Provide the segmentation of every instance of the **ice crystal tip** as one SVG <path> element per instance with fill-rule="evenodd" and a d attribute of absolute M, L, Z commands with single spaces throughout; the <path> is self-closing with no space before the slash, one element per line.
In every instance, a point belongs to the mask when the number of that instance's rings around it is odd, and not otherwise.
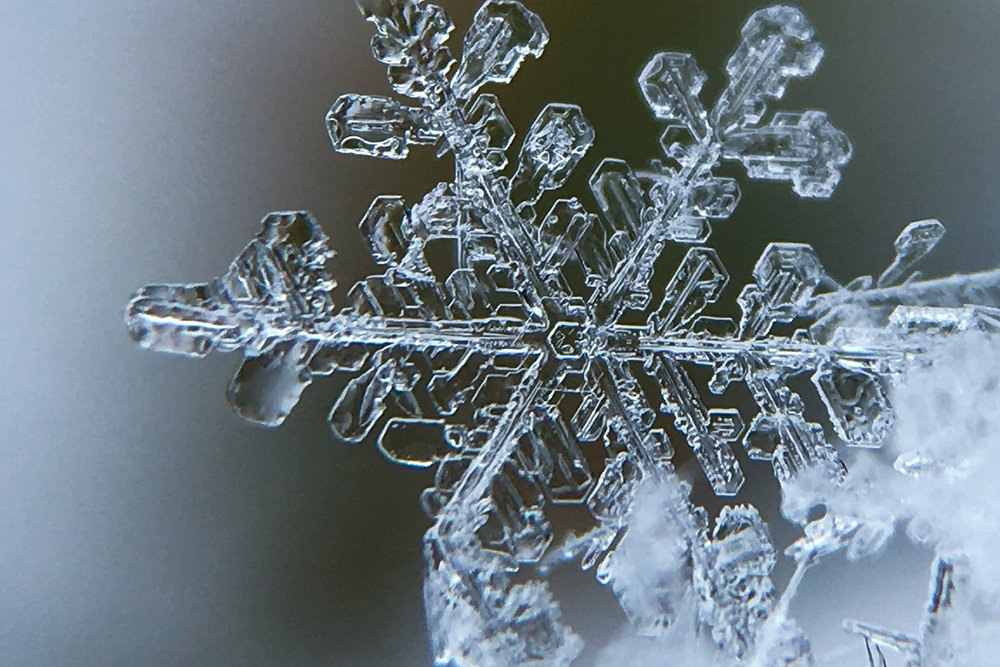
<path fill-rule="evenodd" d="M 659 142 L 664 157 L 639 170 L 616 158 L 597 160 L 589 179 L 590 195 L 548 199 L 584 161 L 596 133 L 579 106 L 552 103 L 542 108 L 513 157 L 514 130 L 495 94 L 478 92 L 485 84 L 508 83 L 529 56 L 539 57 L 550 36 L 540 18 L 517 1 L 489 0 L 476 12 L 456 61 L 448 45 L 453 24 L 440 7 L 420 0 L 358 0 L 363 16 L 374 24 L 373 56 L 387 66 L 391 87 L 410 101 L 351 93 L 337 98 L 326 117 L 329 138 L 338 152 L 398 160 L 422 144 L 453 155 L 456 176 L 411 205 L 398 196 L 376 196 L 358 226 L 382 272 L 353 284 L 339 309 L 333 304 L 329 240 L 308 212 L 273 213 L 223 276 L 205 284 L 145 286 L 131 300 L 125 317 L 132 337 L 145 348 L 197 357 L 214 350 L 244 353 L 227 396 L 241 417 L 266 425 L 279 425 L 315 378 L 337 372 L 350 376 L 330 410 L 329 425 L 339 439 L 358 442 L 373 436 L 380 452 L 393 463 L 434 469 L 434 483 L 420 498 L 433 523 L 426 535 L 425 601 L 433 651 L 438 664 L 568 664 L 581 650 L 581 641 L 566 625 L 542 577 L 560 562 L 576 559 L 612 589 L 637 632 L 683 643 L 702 630 L 713 639 L 717 659 L 757 665 L 812 665 L 808 639 L 786 614 L 797 580 L 819 557 L 843 548 L 853 558 L 879 550 L 895 523 L 849 496 L 860 477 L 841 460 L 842 446 L 884 448 L 895 421 L 889 387 L 900 383 L 915 359 L 931 366 L 950 334 L 1000 328 L 1000 271 L 922 281 L 911 271 L 944 234 L 937 220 L 914 222 L 898 236 L 894 260 L 876 281 L 866 275 L 842 285 L 828 275 L 811 245 L 784 242 L 767 245 L 737 298 L 740 320 L 712 313 L 731 278 L 717 253 L 707 245 L 713 222 L 730 217 L 741 199 L 737 180 L 714 173 L 722 161 L 740 162 L 750 178 L 785 181 L 802 197 L 829 197 L 851 155 L 851 144 L 822 111 L 768 113 L 792 79 L 812 74 L 824 54 L 805 15 L 788 5 L 762 9 L 749 18 L 725 70 L 727 82 L 712 106 L 699 97 L 708 76 L 689 53 L 654 54 L 639 75 L 639 91 L 665 128 Z M 681 437 L 718 496 L 737 495 L 746 475 L 733 447 L 771 465 L 782 486 L 784 512 L 807 528 L 790 550 L 800 569 L 780 596 L 769 578 L 777 556 L 762 518 L 752 506 L 726 507 L 712 523 L 674 472 L 671 431 Z M 709 392 L 723 395 L 732 384 L 746 385 L 757 413 L 706 406 L 693 367 L 710 371 Z M 926 479 L 951 461 L 939 453 L 901 453 L 892 472 Z M 591 531 L 571 536 L 549 520 L 553 504 L 581 504 L 591 515 Z M 806 404 L 788 380 L 809 374 L 832 428 L 807 420 Z M 687 247 L 663 291 L 654 294 L 649 282 L 667 243 Z M 425 253 L 428 243 L 442 239 L 455 247 L 454 265 L 442 276 Z M 942 642 L 947 615 L 940 591 L 922 641 Z M 855 623 L 867 642 L 907 650 L 909 639 Z M 624 323 L 628 310 L 646 317 L 645 326 Z M 809 523 L 810 510 L 825 504 L 828 515 Z"/>

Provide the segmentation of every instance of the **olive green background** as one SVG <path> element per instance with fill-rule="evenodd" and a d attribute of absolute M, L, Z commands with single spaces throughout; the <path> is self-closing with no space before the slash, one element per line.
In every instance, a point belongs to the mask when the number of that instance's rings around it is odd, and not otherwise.
<path fill-rule="evenodd" d="M 195 361 L 141 352 L 128 341 L 121 317 L 131 290 L 150 282 L 204 281 L 223 271 L 268 211 L 305 208 L 315 212 L 339 251 L 337 274 L 345 286 L 373 269 L 355 225 L 375 195 L 398 192 L 413 201 L 449 173 L 449 164 L 420 149 L 401 165 L 334 154 L 322 122 L 328 106 L 343 92 L 389 94 L 383 71 L 367 51 L 371 31 L 348 1 L 8 0 L 0 6 L 0 124 L 3 312 L 0 417 L 0 663 L 7 665 L 417 665 L 429 663 L 422 609 L 420 537 L 427 524 L 416 500 L 429 474 L 391 466 L 369 445 L 347 445 L 330 437 L 324 420 L 338 383 L 316 383 L 281 430 L 261 430 L 238 421 L 224 401 L 225 386 L 239 359 L 229 355 Z M 991 0 L 813 0 L 801 3 L 828 51 L 815 77 L 793 83 L 778 109 L 822 108 L 853 140 L 856 155 L 832 201 L 800 201 L 786 184 L 746 182 L 740 209 L 712 237 L 734 279 L 724 298 L 732 302 L 767 240 L 812 242 L 832 274 L 844 279 L 881 270 L 892 257 L 891 241 L 906 222 L 932 216 L 944 221 L 950 233 L 926 268 L 929 274 L 996 267 L 1000 190 L 997 186 L 1000 6 Z M 553 36 L 542 60 L 527 62 L 511 85 L 495 88 L 514 126 L 523 132 L 546 101 L 579 103 L 597 130 L 597 141 L 571 185 L 587 201 L 582 182 L 601 156 L 621 157 L 638 166 L 658 154 L 659 127 L 642 102 L 634 78 L 648 57 L 658 50 L 691 50 L 710 76 L 704 99 L 714 97 L 743 19 L 760 4 L 738 0 L 531 0 Z M 927 555 L 895 543 L 883 558 L 853 566 L 836 559 L 818 569 L 793 608 L 823 653 L 845 643 L 838 619 L 851 616 L 915 631 L 926 588 Z M 606 589 L 568 572 L 556 578 L 568 617 L 595 648 L 612 639 L 623 621 Z M 741 501 L 754 501 L 773 517 L 776 488 L 766 465 L 755 464 Z M 443 1 L 463 35 L 476 4 Z M 795 534 L 777 522 L 775 540 L 783 547 Z"/>

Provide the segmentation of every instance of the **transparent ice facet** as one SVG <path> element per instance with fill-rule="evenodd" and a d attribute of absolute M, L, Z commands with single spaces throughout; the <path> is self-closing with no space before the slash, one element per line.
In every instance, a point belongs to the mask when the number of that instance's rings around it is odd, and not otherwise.
<path fill-rule="evenodd" d="M 912 223 L 905 228 L 897 238 L 895 244 L 896 258 L 878 279 L 878 287 L 889 287 L 904 281 L 910 268 L 931 251 L 941 239 L 945 232 L 945 228 L 938 220 L 930 219 Z"/>
<path fill-rule="evenodd" d="M 820 367 L 812 378 L 826 406 L 838 435 L 848 444 L 878 447 L 890 432 L 893 421 L 892 411 L 880 377 L 866 370 L 834 365 Z"/>
<path fill-rule="evenodd" d="M 138 290 L 126 310 L 126 322 L 133 339 L 144 348 L 201 357 L 214 349 L 225 351 L 241 349 L 255 357 L 270 349 L 282 337 L 281 330 L 296 332 L 319 323 L 335 311 L 330 292 L 336 284 L 324 265 L 331 256 L 326 236 L 311 215 L 304 212 L 271 213 L 262 221 L 262 230 L 234 261 L 225 275 L 207 284 L 175 285 L 154 285 Z"/>
<path fill-rule="evenodd" d="M 657 119 L 665 121 L 680 121 L 696 137 L 702 137 L 707 127 L 706 113 L 697 95 L 708 78 L 691 54 L 664 52 L 656 55 L 648 62 L 639 77 L 640 89 Z"/>
<path fill-rule="evenodd" d="M 434 143 L 442 134 L 431 125 L 426 113 L 422 109 L 405 107 L 390 98 L 356 95 L 344 95 L 335 102 L 326 118 L 328 133 L 335 149 L 341 152 L 399 160 L 408 156 L 409 145 Z"/>
<path fill-rule="evenodd" d="M 467 99 L 485 82 L 508 83 L 513 77 L 528 54 L 539 58 L 549 38 L 548 32 L 539 17 L 525 8 L 521 3 L 507 0 L 489 0 L 479 8 L 463 41 L 463 57 L 452 81 L 456 96 L 460 99 Z"/>
<path fill-rule="evenodd" d="M 716 301 L 729 280 L 729 275 L 715 251 L 710 248 L 698 247 L 689 249 L 665 290 L 665 294 L 659 309 L 650 319 L 650 323 L 654 330 L 663 333 L 688 325 L 709 305 Z"/>
<path fill-rule="evenodd" d="M 535 203 L 544 191 L 560 188 L 594 141 L 594 130 L 583 114 L 580 108 L 573 105 L 549 104 L 541 111 L 529 130 L 520 153 L 520 163 L 511 183 L 511 199 L 518 206 Z"/>
<path fill-rule="evenodd" d="M 742 162 L 751 178 L 791 181 L 796 193 L 804 197 L 830 197 L 840 180 L 840 167 L 848 162 L 852 149 L 847 137 L 830 123 L 825 113 L 818 111 L 808 111 L 801 113 L 778 113 L 765 127 L 755 127 L 733 132 L 726 137 L 723 147 L 724 157 Z"/>
<path fill-rule="evenodd" d="M 793 7 L 780 5 L 756 11 L 744 25 L 741 32 L 742 42 L 725 65 L 729 82 L 712 114 L 713 124 L 726 134 L 736 128 L 759 123 L 766 110 L 766 100 L 781 98 L 791 78 L 809 76 L 814 72 L 823 56 L 823 49 L 815 40 L 813 28 L 801 11 Z"/>
<path fill-rule="evenodd" d="M 790 322 L 794 318 L 795 308 L 810 297 L 825 273 L 813 248 L 805 244 L 789 243 L 772 243 L 764 251 L 752 271 L 755 283 L 746 287 L 740 295 L 739 303 L 744 315 L 741 321 L 741 336 L 756 337 L 768 334 L 774 322 Z"/>

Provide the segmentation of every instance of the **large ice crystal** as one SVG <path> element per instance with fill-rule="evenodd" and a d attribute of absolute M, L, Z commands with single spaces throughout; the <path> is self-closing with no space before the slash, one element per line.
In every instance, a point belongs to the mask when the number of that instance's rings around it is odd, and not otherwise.
<path fill-rule="evenodd" d="M 325 119 L 333 147 L 342 152 L 397 160 L 423 145 L 454 157 L 455 176 L 412 205 L 395 196 L 377 196 L 359 224 L 373 258 L 386 269 L 355 284 L 339 308 L 333 303 L 328 238 L 307 212 L 273 213 L 223 276 L 205 284 L 147 286 L 134 296 L 125 315 L 130 332 L 142 347 L 192 356 L 239 349 L 245 356 L 227 395 L 241 417 L 266 425 L 280 425 L 313 378 L 341 371 L 351 376 L 328 415 L 335 436 L 355 443 L 374 436 L 378 449 L 392 462 L 435 469 L 435 483 L 420 498 L 433 523 L 426 533 L 426 610 L 435 660 L 442 665 L 568 664 L 581 650 L 582 642 L 565 624 L 544 577 L 557 564 L 576 559 L 612 589 L 639 635 L 660 637 L 683 664 L 813 665 L 808 639 L 788 615 L 788 603 L 809 567 L 836 550 L 857 558 L 877 551 L 904 517 L 914 538 L 939 545 L 930 606 L 919 637 L 853 622 L 875 665 L 887 645 L 906 653 L 911 665 L 986 664 L 958 659 L 979 636 L 972 613 L 999 619 L 993 562 L 982 542 L 949 530 L 948 506 L 978 512 L 961 480 L 992 474 L 984 442 L 934 435 L 944 416 L 927 429 L 895 424 L 890 392 L 902 378 L 942 363 L 946 341 L 965 331 L 988 337 L 1000 326 L 1000 271 L 923 280 L 913 268 L 944 234 L 937 220 L 914 222 L 898 236 L 894 259 L 882 274 L 837 283 L 808 244 L 783 242 L 767 245 L 737 298 L 740 320 L 711 314 L 730 277 L 709 241 L 713 222 L 731 216 L 741 197 L 737 181 L 716 172 L 724 160 L 742 164 L 749 178 L 786 181 L 803 197 L 830 197 L 851 154 L 851 144 L 822 111 L 768 112 L 792 79 L 811 75 L 824 54 L 805 15 L 788 5 L 766 8 L 751 15 L 726 66 L 727 83 L 710 106 L 699 95 L 707 76 L 690 54 L 658 52 L 639 74 L 639 89 L 663 129 L 662 158 L 639 170 L 612 157 L 599 162 L 589 178 L 592 199 L 553 198 L 594 142 L 594 129 L 578 106 L 551 103 L 540 111 L 509 165 L 514 132 L 497 98 L 482 86 L 509 82 L 528 58 L 540 56 L 549 36 L 539 17 L 514 0 L 489 0 L 477 11 L 456 59 L 447 43 L 454 26 L 441 8 L 420 0 L 360 0 L 362 14 L 375 26 L 372 54 L 388 67 L 390 85 L 409 101 L 351 93 L 336 100 Z M 769 577 L 778 555 L 756 508 L 728 506 L 714 519 L 694 504 L 672 465 L 674 446 L 658 415 L 668 415 L 718 496 L 736 496 L 745 479 L 733 447 L 742 446 L 751 459 L 770 462 L 782 487 L 784 515 L 804 525 L 804 536 L 787 550 L 798 567 L 782 593 Z M 691 369 L 709 369 L 708 391 L 721 395 L 733 384 L 745 385 L 759 410 L 747 420 L 734 408 L 708 408 Z M 590 531 L 565 535 L 549 520 L 553 505 L 584 505 L 593 519 Z M 830 430 L 806 418 L 805 402 L 788 380 L 808 374 L 830 419 Z M 652 271 L 669 243 L 687 248 L 662 293 L 650 290 Z M 455 247 L 454 267 L 442 276 L 426 253 L 429 242 L 442 240 Z M 843 447 L 881 448 L 895 431 L 894 444 L 847 467 Z M 934 399 L 911 415 L 918 423 L 943 408 Z M 989 430 L 978 413 L 967 416 L 977 438 Z M 982 390 L 996 393 L 996 380 L 980 365 Z"/>

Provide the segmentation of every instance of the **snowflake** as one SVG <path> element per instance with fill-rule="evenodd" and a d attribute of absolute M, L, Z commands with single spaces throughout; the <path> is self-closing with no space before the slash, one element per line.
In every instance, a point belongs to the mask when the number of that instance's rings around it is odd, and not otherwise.
<path fill-rule="evenodd" d="M 690 54 L 658 52 L 638 76 L 641 93 L 665 128 L 659 142 L 665 155 L 640 171 L 615 158 L 601 161 L 588 180 L 596 208 L 573 197 L 542 203 L 565 183 L 594 141 L 594 130 L 578 106 L 551 103 L 537 114 L 510 169 L 507 154 L 515 133 L 496 97 L 480 88 L 510 81 L 528 56 L 539 57 L 549 37 L 539 17 L 512 0 L 489 0 L 477 11 L 456 62 L 446 42 L 454 26 L 440 7 L 417 0 L 363 0 L 362 12 L 376 28 L 372 52 L 388 69 L 390 83 L 412 106 L 384 96 L 343 95 L 326 115 L 330 140 L 339 152 L 399 160 L 421 144 L 453 155 L 456 175 L 411 206 L 395 195 L 376 198 L 359 224 L 374 259 L 386 269 L 353 285 L 340 309 L 333 303 L 329 240 L 308 212 L 274 212 L 222 277 L 205 284 L 146 286 L 135 295 L 125 315 L 131 334 L 142 347 L 192 356 L 239 349 L 245 356 L 227 395 L 241 417 L 266 425 L 279 425 L 314 378 L 337 372 L 353 374 L 328 415 L 333 432 L 344 441 L 363 441 L 375 432 L 378 449 L 394 463 L 435 468 L 435 483 L 420 498 L 434 522 L 425 535 L 425 599 L 434 656 L 438 664 L 567 664 L 581 651 L 581 641 L 563 622 L 543 576 L 560 562 L 577 559 L 613 589 L 638 634 L 663 636 L 679 628 L 708 632 L 719 655 L 741 664 L 812 664 L 809 642 L 785 611 L 805 570 L 823 555 L 846 547 L 854 556 L 875 552 L 893 528 L 855 510 L 809 521 L 810 510 L 851 486 L 853 478 L 821 425 L 806 420 L 803 399 L 787 385 L 790 377 L 810 373 L 837 438 L 848 446 L 878 448 L 893 428 L 888 389 L 914 359 L 927 359 L 955 331 L 997 329 L 998 312 L 982 304 L 999 279 L 995 271 L 922 282 L 913 269 L 945 231 L 935 219 L 909 224 L 895 242 L 896 259 L 877 279 L 865 275 L 843 285 L 827 275 L 811 246 L 772 242 L 739 295 L 740 320 L 707 314 L 730 278 L 709 241 L 713 221 L 730 217 L 741 198 L 737 180 L 714 173 L 723 161 L 740 162 L 750 178 L 785 181 L 802 197 L 830 197 L 851 154 L 851 144 L 822 111 L 768 113 L 791 79 L 812 75 L 824 54 L 807 19 L 794 7 L 776 6 L 752 14 L 726 67 L 727 83 L 709 110 L 698 95 L 707 77 Z M 779 596 L 769 576 L 777 557 L 764 522 L 752 506 L 727 507 L 714 522 L 689 500 L 689 487 L 673 472 L 673 446 L 657 414 L 670 415 L 717 495 L 734 496 L 745 479 L 731 446 L 739 442 L 752 459 L 770 462 L 783 488 L 785 515 L 807 526 L 805 536 L 788 551 L 799 564 L 791 585 Z M 722 395 L 734 382 L 746 385 L 759 410 L 747 426 L 736 408 L 707 408 L 689 370 L 709 368 L 708 391 Z M 585 505 L 594 521 L 591 531 L 558 541 L 547 514 L 555 504 Z M 670 243 L 688 248 L 661 295 L 649 289 L 654 267 Z M 869 645 L 920 646 L 919 640 L 855 623 Z M 455 247 L 453 266 L 444 272 L 428 258 L 427 245 L 441 239 Z"/>

